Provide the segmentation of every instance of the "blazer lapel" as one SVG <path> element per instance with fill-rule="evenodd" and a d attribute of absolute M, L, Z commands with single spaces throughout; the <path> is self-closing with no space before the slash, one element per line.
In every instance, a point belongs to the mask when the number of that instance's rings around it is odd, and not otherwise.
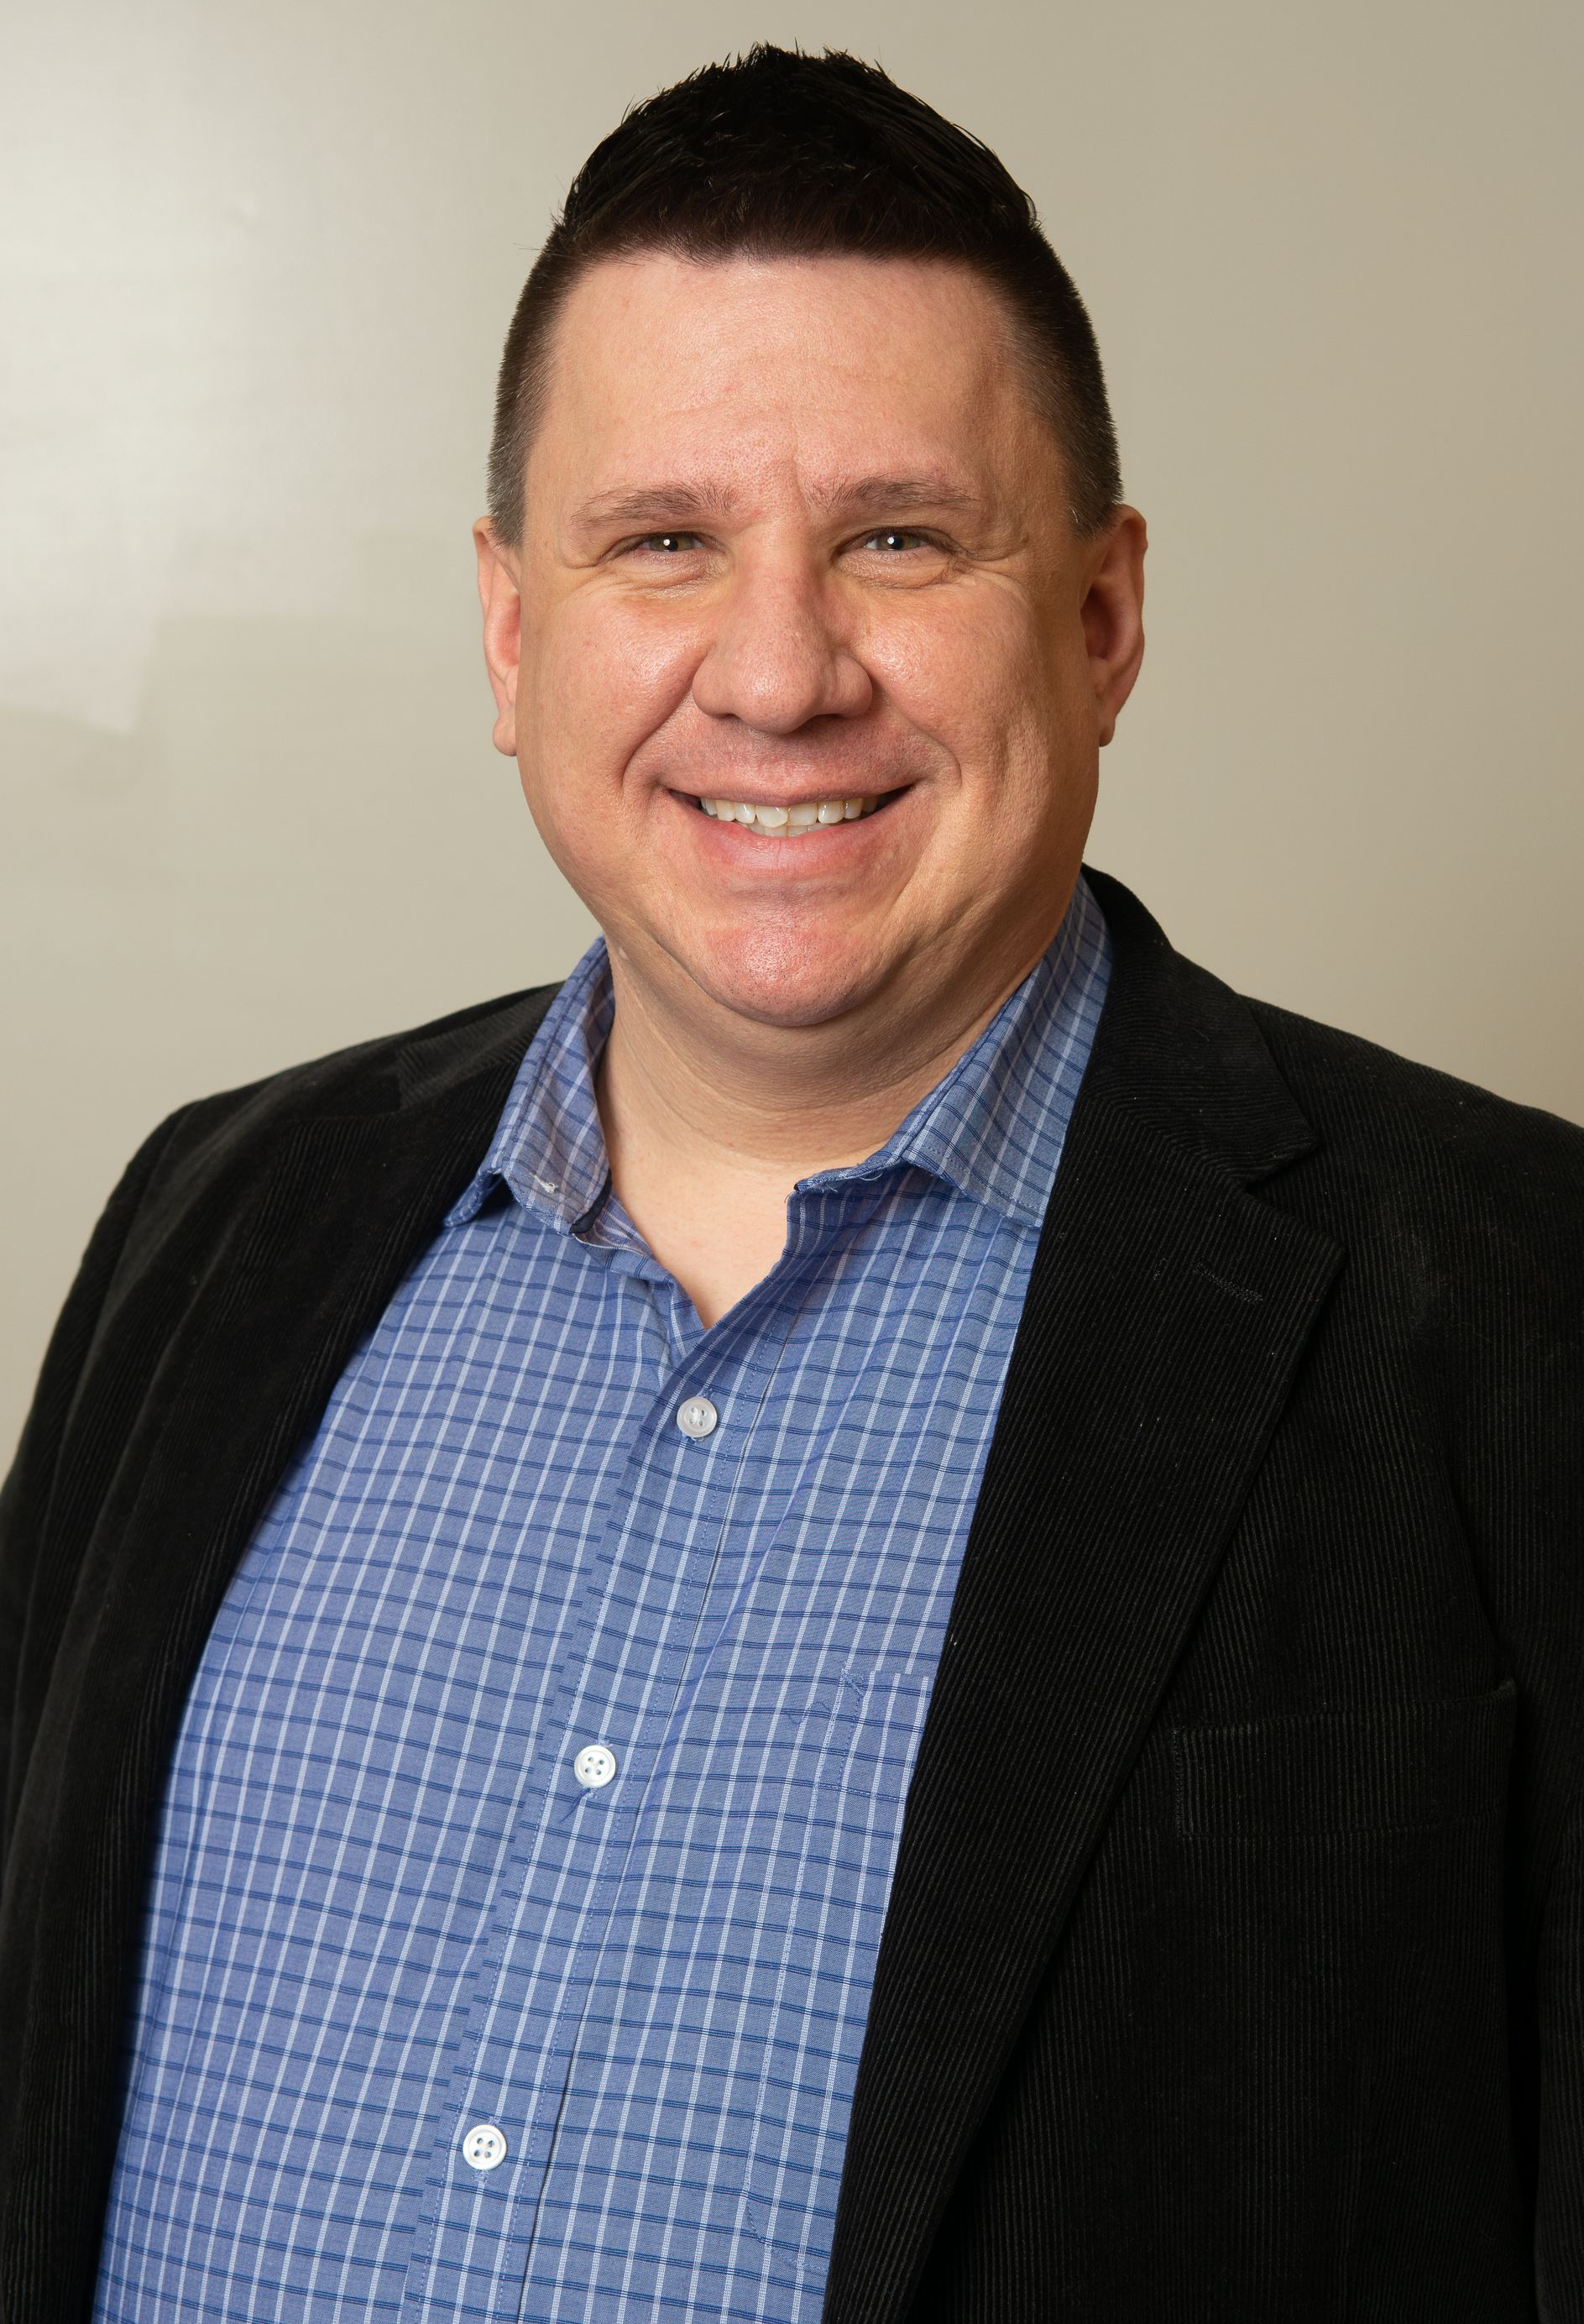
<path fill-rule="evenodd" d="M 1127 891 L 1096 879 L 1116 949 L 1112 988 L 1039 1248 L 913 1781 L 858 2078 L 825 2303 L 825 2324 L 888 2324 L 906 2312 L 953 2183 L 1051 1957 L 1091 1851 L 1137 1755 L 1270 1434 L 1341 1253 L 1331 1240 L 1250 1194 L 1247 1182 L 1313 1144 L 1241 1002 L 1175 956 Z M 1008 1745 L 1027 1778 L 1006 1779 Z"/>

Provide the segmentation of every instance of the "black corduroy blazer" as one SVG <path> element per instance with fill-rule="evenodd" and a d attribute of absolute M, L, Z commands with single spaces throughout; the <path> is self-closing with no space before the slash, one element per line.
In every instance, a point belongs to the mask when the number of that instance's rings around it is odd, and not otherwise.
<path fill-rule="evenodd" d="M 1114 976 L 1039 1249 L 912 1784 L 859 2074 L 824 2313 L 828 2324 L 1584 2324 L 1584 1134 L 1232 992 L 1179 957 L 1125 889 L 1090 874 L 1114 937 Z M 100 1222 L 57 1333 L 0 1516 L 0 2316 L 5 2324 L 79 2324 L 87 2314 L 119 2113 L 118 2060 L 166 1756 L 207 1632 L 258 1517 L 350 1353 L 479 1161 L 547 992 L 495 1003 L 185 1109 L 144 1145 Z"/>

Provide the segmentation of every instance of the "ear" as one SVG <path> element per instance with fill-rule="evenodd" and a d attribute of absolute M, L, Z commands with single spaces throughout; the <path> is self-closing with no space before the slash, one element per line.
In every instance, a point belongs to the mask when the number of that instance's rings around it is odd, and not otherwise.
<path fill-rule="evenodd" d="M 1119 715 L 1132 689 L 1142 661 L 1145 642 L 1143 627 L 1144 562 L 1148 540 L 1145 520 L 1136 509 L 1124 505 L 1115 508 L 1091 549 L 1086 575 L 1087 586 L 1081 610 L 1097 717 L 1098 740 L 1102 746 L 1111 740 Z"/>
<path fill-rule="evenodd" d="M 484 657 L 497 710 L 493 736 L 496 749 L 514 759 L 517 748 L 516 700 L 520 662 L 521 610 L 519 554 L 499 540 L 490 519 L 479 519 L 473 529 L 477 558 L 478 585 L 483 613 Z"/>

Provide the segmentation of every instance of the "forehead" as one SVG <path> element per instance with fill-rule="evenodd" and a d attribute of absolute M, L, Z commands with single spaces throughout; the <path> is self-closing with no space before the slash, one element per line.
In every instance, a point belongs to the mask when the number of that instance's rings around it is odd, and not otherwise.
<path fill-rule="evenodd" d="M 1049 438 L 1032 410 L 1013 352 L 1008 310 L 997 291 L 966 267 L 940 262 L 849 257 L 697 260 L 655 253 L 595 263 L 571 290 L 554 328 L 541 419 L 530 457 L 530 488 L 612 488 L 657 460 L 723 474 L 790 462 L 803 471 L 918 473 L 947 468 L 981 484 L 1029 459 L 1029 437 Z"/>

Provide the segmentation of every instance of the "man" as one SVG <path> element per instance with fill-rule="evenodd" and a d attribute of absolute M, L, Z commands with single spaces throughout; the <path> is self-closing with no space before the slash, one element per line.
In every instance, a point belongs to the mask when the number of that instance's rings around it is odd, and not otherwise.
<path fill-rule="evenodd" d="M 1125 890 L 1080 869 L 1098 761 L 1139 668 L 1143 523 L 1121 501 L 1099 360 L 1079 300 L 994 157 L 865 66 L 761 49 L 640 106 L 591 158 L 528 285 L 507 345 L 480 572 L 497 729 L 549 848 L 605 932 L 570 979 L 189 1107 L 153 1134 L 113 1198 L 58 1331 L 7 1499 L 1 1577 L 10 1710 L 3 1914 L 5 2319 L 390 2317 L 918 2319 L 1584 2319 L 1584 1464 L 1579 1425 L 1584 1137 L 1228 990 L 1182 960 Z"/>

